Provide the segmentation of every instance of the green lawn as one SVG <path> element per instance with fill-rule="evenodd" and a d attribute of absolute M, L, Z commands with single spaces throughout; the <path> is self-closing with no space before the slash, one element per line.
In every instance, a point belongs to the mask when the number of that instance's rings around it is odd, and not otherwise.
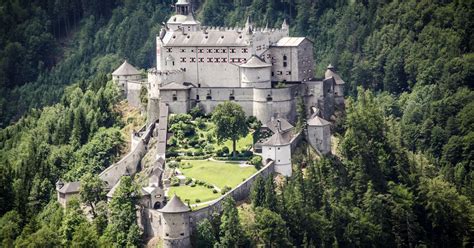
<path fill-rule="evenodd" d="M 214 194 L 211 189 L 201 186 L 197 185 L 194 187 L 187 186 L 171 187 L 169 188 L 168 195 L 171 198 L 174 194 L 178 195 L 184 202 L 187 198 L 188 199 L 190 200 L 190 204 L 192 204 L 196 203 L 196 199 L 200 199 L 202 203 L 203 202 L 209 201 L 215 199 L 216 199 L 221 196 L 220 192 Z"/>
<path fill-rule="evenodd" d="M 181 169 L 182 173 L 186 176 L 205 181 L 208 183 L 215 185 L 221 189 L 225 186 L 235 187 L 245 179 L 253 174 L 257 171 L 254 166 L 244 167 L 240 167 L 238 163 L 234 162 L 220 162 L 204 160 L 187 160 L 182 162 L 190 163 L 192 166 L 193 164 L 192 168 L 185 169 Z"/>

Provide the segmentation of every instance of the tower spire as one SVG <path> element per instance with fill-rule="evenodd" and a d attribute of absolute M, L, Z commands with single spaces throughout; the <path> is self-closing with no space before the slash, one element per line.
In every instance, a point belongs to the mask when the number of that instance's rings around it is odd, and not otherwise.
<path fill-rule="evenodd" d="M 283 21 L 281 29 L 284 30 L 288 30 L 289 26 L 287 23 L 286 19 L 286 17 Z"/>

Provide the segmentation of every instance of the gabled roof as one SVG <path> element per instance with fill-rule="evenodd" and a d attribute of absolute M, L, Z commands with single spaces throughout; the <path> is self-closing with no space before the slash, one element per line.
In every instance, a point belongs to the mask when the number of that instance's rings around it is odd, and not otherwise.
<path fill-rule="evenodd" d="M 140 71 L 139 71 L 125 60 L 122 65 L 117 68 L 112 74 L 112 75 L 116 76 L 133 75 L 137 75 L 141 74 Z"/>
<path fill-rule="evenodd" d="M 240 65 L 240 67 L 249 68 L 260 68 L 271 67 L 272 65 L 265 62 L 262 59 L 255 55 L 251 55 L 253 56 L 245 63 Z"/>
<path fill-rule="evenodd" d="M 262 144 L 262 146 L 276 146 L 289 145 L 292 137 L 290 136 L 292 136 L 291 132 L 287 132 L 283 133 L 279 132 L 277 132 L 271 136 L 267 141 Z"/>
<path fill-rule="evenodd" d="M 80 182 L 67 182 L 69 183 L 65 183 L 64 186 L 59 189 L 58 192 L 66 194 L 77 193 L 79 192 L 80 188 Z"/>
<path fill-rule="evenodd" d="M 311 119 L 306 123 L 310 126 L 323 126 L 330 125 L 331 123 L 318 116 L 315 116 L 315 117 Z"/>
<path fill-rule="evenodd" d="M 179 90 L 188 89 L 191 87 L 185 86 L 185 85 L 174 82 L 170 82 L 172 83 L 167 84 L 160 88 L 160 90 Z"/>
<path fill-rule="evenodd" d="M 161 209 L 158 211 L 165 213 L 181 213 L 190 211 L 190 208 L 182 202 L 180 198 L 176 195 L 174 195 L 168 203 Z"/>
<path fill-rule="evenodd" d="M 335 71 L 335 67 L 330 64 L 329 64 L 325 73 L 325 79 L 333 77 L 337 85 L 338 84 L 345 84 L 345 83 L 341 78 Z"/>
<path fill-rule="evenodd" d="M 280 121 L 281 132 L 286 132 L 295 127 L 289 123 L 286 119 L 282 118 L 275 118 L 264 124 L 264 126 L 268 128 L 274 133 L 275 133 L 278 131 L 277 124 L 278 126 L 278 121 Z"/>
<path fill-rule="evenodd" d="M 280 39 L 274 46 L 281 47 L 289 47 L 298 46 L 307 38 L 303 37 L 284 37 Z"/>

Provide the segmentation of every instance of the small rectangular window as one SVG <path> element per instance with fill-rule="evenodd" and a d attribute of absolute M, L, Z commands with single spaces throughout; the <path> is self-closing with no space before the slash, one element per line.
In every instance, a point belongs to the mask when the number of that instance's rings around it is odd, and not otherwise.
<path fill-rule="evenodd" d="M 285 62 L 287 61 L 283 62 L 283 67 L 287 67 L 287 62 Z"/>
<path fill-rule="evenodd" d="M 196 58 L 192 57 L 191 59 L 190 57 L 190 62 L 194 62 L 192 63 L 196 62 Z"/>
<path fill-rule="evenodd" d="M 291 71 L 287 71 L 286 74 L 287 75 L 291 75 Z"/>
<path fill-rule="evenodd" d="M 231 48 L 230 51 L 230 53 L 235 53 L 236 51 L 235 52 L 236 49 L 235 48 Z"/>
<path fill-rule="evenodd" d="M 181 57 L 180 60 L 180 62 L 186 62 L 186 58 L 185 57 Z"/>
<path fill-rule="evenodd" d="M 207 53 L 212 53 L 212 49 L 207 49 Z"/>
<path fill-rule="evenodd" d="M 167 48 L 167 52 L 172 52 L 172 48 Z"/>
<path fill-rule="evenodd" d="M 203 53 L 203 49 L 198 49 L 198 53 Z"/>
<path fill-rule="evenodd" d="M 222 53 L 227 53 L 227 49 L 222 49 Z"/>
<path fill-rule="evenodd" d="M 243 48 L 242 51 L 242 53 L 247 53 L 248 51 L 248 49 L 247 48 Z"/>
<path fill-rule="evenodd" d="M 219 61 L 220 63 L 220 59 L 218 58 L 214 58 L 214 62 L 218 63 Z"/>
<path fill-rule="evenodd" d="M 180 49 L 180 52 L 184 53 L 185 51 L 186 53 L 186 49 Z"/>
<path fill-rule="evenodd" d="M 212 61 L 213 63 L 212 58 L 207 58 L 207 62 L 212 63 Z"/>
<path fill-rule="evenodd" d="M 277 75 L 282 75 L 282 71 L 277 71 Z"/>
<path fill-rule="evenodd" d="M 221 58 L 222 62 L 225 62 L 223 63 L 227 62 L 227 58 Z"/>
<path fill-rule="evenodd" d="M 199 58 L 199 62 L 204 62 L 204 58 Z"/>

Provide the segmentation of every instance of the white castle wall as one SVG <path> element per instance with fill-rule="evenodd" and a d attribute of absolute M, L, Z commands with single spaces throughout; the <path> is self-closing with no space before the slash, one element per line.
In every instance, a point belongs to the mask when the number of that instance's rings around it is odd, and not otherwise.
<path fill-rule="evenodd" d="M 127 171 L 132 175 L 136 173 L 138 169 L 140 161 L 146 152 L 146 146 L 150 138 L 152 133 L 155 125 L 153 124 L 148 126 L 148 127 L 142 135 L 141 137 L 141 141 L 136 144 L 134 148 L 124 157 L 118 162 L 113 164 L 106 169 L 101 173 L 99 175 L 100 178 L 107 183 L 107 186 L 112 187 L 117 183 L 121 176 L 126 175 Z"/>

